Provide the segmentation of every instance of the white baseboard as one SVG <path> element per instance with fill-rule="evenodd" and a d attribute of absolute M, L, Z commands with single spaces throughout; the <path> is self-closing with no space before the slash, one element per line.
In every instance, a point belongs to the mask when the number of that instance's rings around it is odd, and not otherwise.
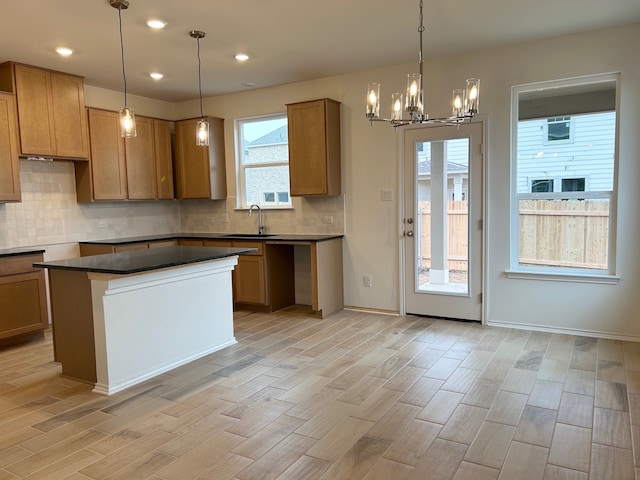
<path fill-rule="evenodd" d="M 566 328 L 529 324 L 495 321 L 487 321 L 485 325 L 491 326 L 516 329 L 572 335 L 601 338 L 606 339 L 636 342 L 640 342 L 640 336 L 618 334 L 609 332 L 593 330 L 587 330 L 571 328 Z"/>

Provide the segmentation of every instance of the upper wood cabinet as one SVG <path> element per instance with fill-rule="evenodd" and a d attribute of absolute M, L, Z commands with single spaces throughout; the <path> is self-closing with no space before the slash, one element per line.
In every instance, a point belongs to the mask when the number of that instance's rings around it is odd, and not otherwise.
<path fill-rule="evenodd" d="M 90 163 L 74 163 L 76 172 L 76 187 L 78 201 L 83 202 L 115 200 L 149 200 L 173 198 L 173 177 L 171 161 L 171 122 L 136 115 L 137 137 L 124 139 L 120 136 L 119 117 L 118 112 L 89 108 L 88 112 L 90 144 Z"/>
<path fill-rule="evenodd" d="M 224 120 L 219 118 L 207 117 L 210 125 L 210 143 L 209 147 L 196 146 L 196 124 L 199 118 L 179 121 L 175 123 L 175 159 L 176 198 L 181 199 L 225 199 L 227 194 L 226 185 L 226 174 L 224 140 Z"/>
<path fill-rule="evenodd" d="M 13 201 L 21 201 L 20 178 L 16 109 L 14 95 L 9 93 L 0 92 L 0 202 Z"/>
<path fill-rule="evenodd" d="M 331 99 L 321 99 L 287 105 L 290 185 L 290 196 L 341 195 L 341 152 L 340 129 L 340 103 Z"/>
<path fill-rule="evenodd" d="M 89 152 L 84 97 L 83 81 L 82 77 L 9 62 L 0 65 L 0 89 L 16 93 L 19 127 L 20 153 L 24 156 L 31 155 L 77 159 L 87 159 Z"/>

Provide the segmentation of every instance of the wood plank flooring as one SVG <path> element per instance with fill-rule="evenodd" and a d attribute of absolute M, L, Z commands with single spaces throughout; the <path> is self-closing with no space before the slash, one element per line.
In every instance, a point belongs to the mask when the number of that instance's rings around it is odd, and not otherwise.
<path fill-rule="evenodd" d="M 322 321 L 309 316 L 299 306 L 270 315 L 236 311 L 235 326 L 237 344 L 110 397 L 92 393 L 90 386 L 60 377 L 60 366 L 54 363 L 49 332 L 44 341 L 0 350 L 0 480 L 18 479 L 279 480 L 409 480 L 619 480 L 634 479 L 640 472 L 640 344 L 575 336 L 486 327 L 473 323 L 342 311 Z"/>

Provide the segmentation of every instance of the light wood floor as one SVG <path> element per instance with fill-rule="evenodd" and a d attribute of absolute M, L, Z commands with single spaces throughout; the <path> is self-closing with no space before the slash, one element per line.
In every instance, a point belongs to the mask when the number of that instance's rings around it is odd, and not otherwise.
<path fill-rule="evenodd" d="M 634 479 L 640 465 L 640 344 L 563 335 L 484 327 L 477 324 L 411 317 L 399 317 L 344 311 L 323 320 L 307 317 L 299 308 L 275 315 L 239 313 L 235 321 L 238 344 L 111 397 L 94 394 L 88 386 L 59 377 L 60 367 L 52 361 L 51 339 L 0 351 L 0 479 L 247 480 L 289 479 L 444 480 L 541 480 Z"/>

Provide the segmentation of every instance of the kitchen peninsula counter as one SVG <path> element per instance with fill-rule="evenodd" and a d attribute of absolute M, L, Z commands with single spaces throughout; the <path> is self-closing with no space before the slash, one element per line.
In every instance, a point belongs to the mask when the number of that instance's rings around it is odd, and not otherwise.
<path fill-rule="evenodd" d="M 197 247 L 175 246 L 47 262 L 36 262 L 34 266 L 48 269 L 52 311 L 54 359 L 61 363 L 63 376 L 94 384 L 97 393 L 112 394 L 208 354 L 236 343 L 233 331 L 233 311 L 231 273 L 240 254 L 251 252 L 253 248 Z"/>

